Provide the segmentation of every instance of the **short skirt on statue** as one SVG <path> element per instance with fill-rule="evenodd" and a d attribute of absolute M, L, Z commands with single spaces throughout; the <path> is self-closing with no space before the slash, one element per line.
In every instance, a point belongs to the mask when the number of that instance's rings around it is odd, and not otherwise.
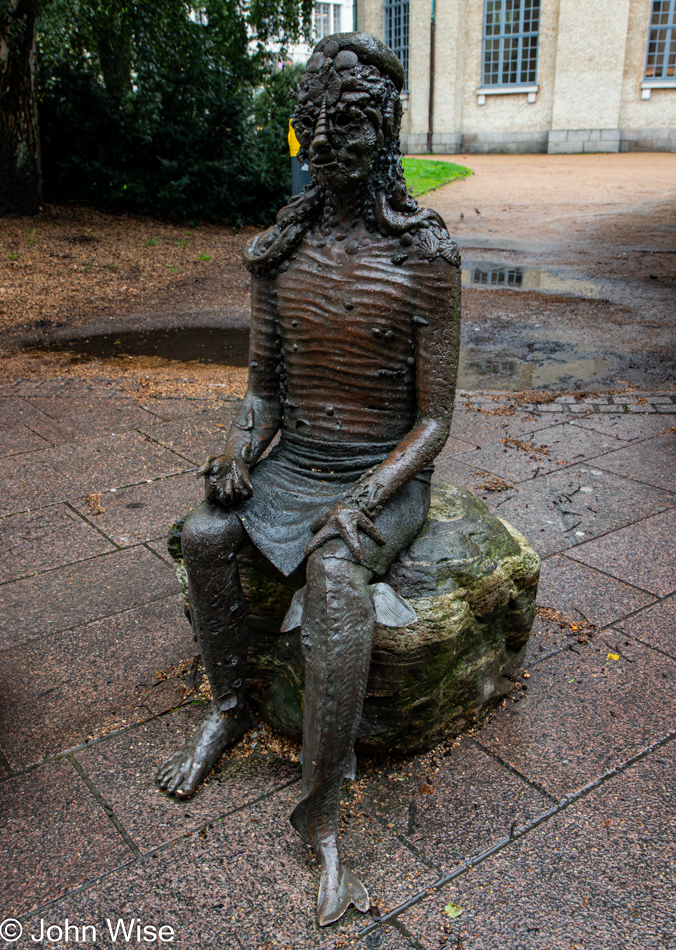
<path fill-rule="evenodd" d="M 253 496 L 235 509 L 252 543 L 287 577 L 303 562 L 305 548 L 314 535 L 310 526 L 318 516 L 327 512 L 344 497 L 363 475 L 382 462 L 398 443 L 339 443 L 317 442 L 283 433 L 279 444 L 252 469 Z M 400 550 L 413 539 L 423 521 L 429 504 L 429 485 L 432 468 L 428 467 L 392 499 L 376 522 L 387 539 L 386 550 L 392 546 Z M 375 552 L 375 542 L 365 544 L 366 554 L 373 547 L 374 571 L 386 559 L 387 551 Z"/>

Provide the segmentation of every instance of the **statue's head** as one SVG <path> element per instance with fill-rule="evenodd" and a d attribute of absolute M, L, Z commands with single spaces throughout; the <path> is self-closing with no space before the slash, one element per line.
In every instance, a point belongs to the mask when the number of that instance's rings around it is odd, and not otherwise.
<path fill-rule="evenodd" d="M 403 67 L 390 48 L 371 35 L 359 33 L 342 33 L 327 37 L 317 44 L 304 72 L 296 94 L 296 107 L 292 121 L 301 149 L 299 157 L 309 163 L 313 179 L 322 187 L 332 191 L 356 190 L 368 179 L 375 165 L 392 163 L 398 159 L 401 116 L 400 94 L 404 79 Z"/>
<path fill-rule="evenodd" d="M 249 242 L 244 253 L 244 263 L 254 273 L 272 276 L 310 230 L 319 226 L 324 217 L 329 218 L 337 196 L 347 197 L 369 231 L 399 237 L 405 233 L 432 227 L 448 238 L 442 219 L 431 209 L 419 209 L 415 200 L 407 191 L 399 150 L 399 137 L 402 109 L 399 95 L 404 83 L 404 69 L 393 51 L 374 36 L 362 33 L 343 33 L 325 37 L 315 48 L 295 94 L 296 104 L 292 122 L 300 147 L 298 159 L 309 162 L 313 183 L 278 212 L 275 224 Z"/>

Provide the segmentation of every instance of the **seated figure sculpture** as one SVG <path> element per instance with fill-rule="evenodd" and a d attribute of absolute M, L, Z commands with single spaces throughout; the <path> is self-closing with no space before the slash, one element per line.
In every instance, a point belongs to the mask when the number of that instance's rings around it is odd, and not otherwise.
<path fill-rule="evenodd" d="M 398 147 L 404 70 L 391 49 L 369 34 L 347 33 L 326 37 L 315 47 L 297 91 L 293 123 L 313 184 L 278 213 L 276 224 L 250 242 L 243 257 L 251 275 L 252 320 L 247 392 L 222 454 L 204 463 L 206 501 L 187 518 L 180 540 L 188 576 L 191 620 L 213 693 L 212 708 L 192 739 L 158 770 L 159 787 L 179 798 L 190 798 L 226 748 L 251 727 L 245 692 L 248 636 L 246 609 L 235 556 L 244 545 L 252 544 L 287 577 L 305 562 L 307 586 L 295 597 L 283 630 L 300 624 L 306 668 L 303 712 L 302 799 L 291 815 L 291 823 L 313 847 L 321 869 L 317 919 L 322 926 L 338 919 L 350 905 L 367 912 L 370 903 L 365 886 L 341 863 L 337 818 L 342 778 L 355 775 L 354 746 L 366 688 L 378 602 L 386 585 L 374 582 L 417 536 L 429 509 L 431 464 L 449 438 L 460 337 L 460 259 L 438 213 L 419 208 L 406 189 Z M 388 609 L 407 611 L 391 590 Z M 263 458 L 264 452 L 279 431 L 281 441 Z"/>

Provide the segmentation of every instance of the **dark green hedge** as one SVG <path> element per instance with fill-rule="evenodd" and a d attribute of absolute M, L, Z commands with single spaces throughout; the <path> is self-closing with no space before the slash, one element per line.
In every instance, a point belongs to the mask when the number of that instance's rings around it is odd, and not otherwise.
<path fill-rule="evenodd" d="M 189 5 L 177 0 L 52 0 L 43 4 L 39 28 L 39 98 L 45 198 L 125 208 L 170 218 L 238 222 L 268 222 L 290 193 L 290 168 L 286 136 L 293 104 L 288 93 L 298 79 L 298 68 L 277 69 L 263 49 L 266 40 L 278 33 L 291 40 L 298 35 L 308 3 L 302 0 L 264 0 L 250 4 L 246 18 L 236 0 L 211 0 L 200 7 L 201 23 L 191 18 Z"/>

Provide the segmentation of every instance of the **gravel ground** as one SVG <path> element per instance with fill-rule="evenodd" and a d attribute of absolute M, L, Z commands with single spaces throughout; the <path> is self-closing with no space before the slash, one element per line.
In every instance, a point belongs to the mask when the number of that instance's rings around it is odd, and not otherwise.
<path fill-rule="evenodd" d="M 448 156 L 448 160 L 471 166 L 474 175 L 430 193 L 424 201 L 440 211 L 461 248 L 466 270 L 460 388 L 478 390 L 610 391 L 618 385 L 656 391 L 674 380 L 674 318 L 676 154 L 634 153 L 617 155 Z M 141 355 L 81 362 L 60 351 L 35 353 L 32 348 L 78 336 L 127 331 L 193 327 L 246 328 L 248 321 L 249 278 L 241 263 L 241 247 L 257 229 L 236 230 L 212 225 L 179 225 L 76 207 L 50 206 L 38 217 L 5 219 L 0 237 L 0 322 L 5 348 L 0 360 L 0 382 L 27 376 L 41 379 L 62 376 L 113 381 L 124 390 L 198 395 L 218 389 L 240 395 L 245 385 L 244 370 L 194 360 L 186 362 Z M 475 264 L 522 270 L 523 287 L 477 286 L 472 282 Z"/>

